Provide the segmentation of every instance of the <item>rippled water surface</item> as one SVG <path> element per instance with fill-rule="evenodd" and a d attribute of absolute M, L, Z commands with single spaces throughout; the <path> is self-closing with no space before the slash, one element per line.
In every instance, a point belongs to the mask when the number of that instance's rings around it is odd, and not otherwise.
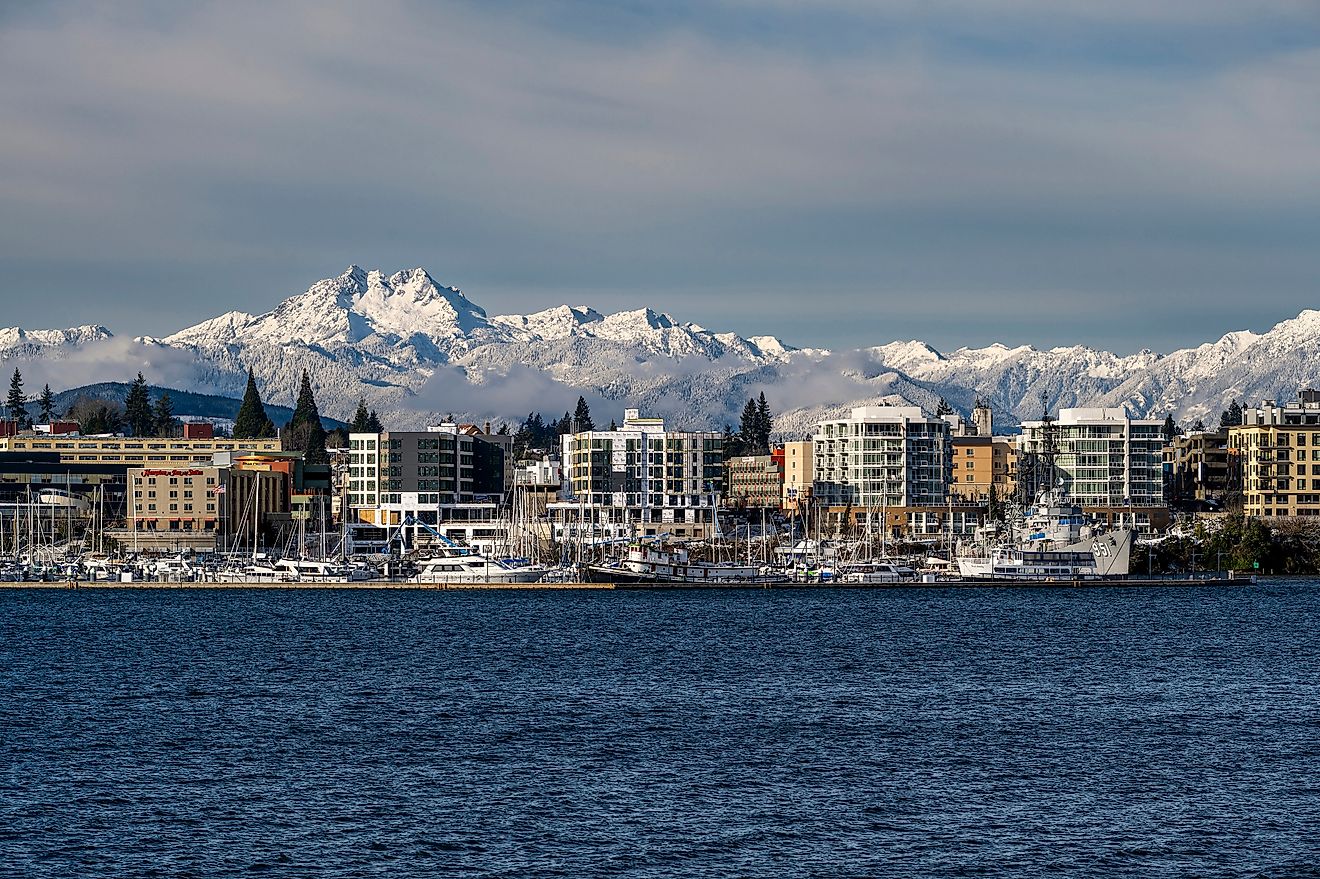
<path fill-rule="evenodd" d="M 1294 582 L 1240 589 L 984 590 L 506 593 L 358 591 L 0 591 L 0 874 L 7 876 L 1041 876 L 1306 876 L 1320 864 L 1320 583 Z"/>

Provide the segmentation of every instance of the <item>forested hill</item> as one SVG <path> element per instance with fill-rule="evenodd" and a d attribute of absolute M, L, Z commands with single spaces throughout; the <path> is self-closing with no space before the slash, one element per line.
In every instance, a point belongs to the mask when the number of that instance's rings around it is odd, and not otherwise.
<path fill-rule="evenodd" d="M 164 393 L 169 393 L 176 416 L 192 416 L 201 418 L 234 419 L 241 404 L 240 399 L 148 385 L 149 398 L 153 404 Z M 55 411 L 63 414 L 78 398 L 90 398 L 115 402 L 122 405 L 130 387 L 128 382 L 104 382 L 69 389 L 55 394 Z M 275 424 L 284 425 L 292 416 L 292 408 L 265 403 L 266 412 Z M 346 426 L 345 422 L 323 416 L 322 425 L 328 430 Z M 34 411 L 33 404 L 29 404 L 29 410 Z"/>

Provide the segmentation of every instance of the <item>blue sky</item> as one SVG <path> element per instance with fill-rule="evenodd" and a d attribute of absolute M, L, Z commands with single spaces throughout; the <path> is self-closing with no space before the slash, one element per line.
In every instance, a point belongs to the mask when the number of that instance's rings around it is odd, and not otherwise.
<path fill-rule="evenodd" d="M 531 311 L 566 302 L 610 310 L 650 305 L 715 329 L 775 334 L 794 344 L 842 348 L 917 337 L 943 348 L 992 343 L 1089 344 L 1125 351 L 1182 347 L 1240 328 L 1261 329 L 1320 302 L 1320 8 L 1311 0 L 1050 1 L 1046 0 L 587 2 L 181 4 L 124 0 L 113 3 L 12 3 L 0 11 L 0 324 L 39 327 L 100 322 L 123 334 L 162 334 L 231 309 L 262 311 L 351 263 L 391 270 L 421 265 L 494 313 Z"/>

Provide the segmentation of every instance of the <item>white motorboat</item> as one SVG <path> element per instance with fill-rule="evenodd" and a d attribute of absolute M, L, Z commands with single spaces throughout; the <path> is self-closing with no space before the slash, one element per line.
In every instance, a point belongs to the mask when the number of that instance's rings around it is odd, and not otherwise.
<path fill-rule="evenodd" d="M 418 573 L 406 582 L 424 584 L 510 584 L 539 582 L 550 571 L 546 567 L 537 565 L 520 565 L 492 558 L 484 554 L 468 551 L 452 550 L 419 562 Z"/>
<path fill-rule="evenodd" d="M 223 583 L 290 583 L 297 582 L 296 575 L 288 570 L 279 568 L 271 564 L 255 562 L 250 564 L 232 568 L 224 568 L 208 572 L 205 578 L 206 582 Z"/>
<path fill-rule="evenodd" d="M 838 564 L 833 573 L 833 581 L 844 584 L 874 584 L 914 582 L 918 579 L 917 571 L 909 565 L 899 561 L 890 559 L 875 559 L 877 560 Z"/>
<path fill-rule="evenodd" d="M 304 559 L 281 559 L 272 566 L 279 571 L 287 572 L 293 580 L 300 582 L 316 582 L 335 583 L 368 581 L 374 578 L 375 572 L 363 566 L 338 563 L 326 560 Z"/>

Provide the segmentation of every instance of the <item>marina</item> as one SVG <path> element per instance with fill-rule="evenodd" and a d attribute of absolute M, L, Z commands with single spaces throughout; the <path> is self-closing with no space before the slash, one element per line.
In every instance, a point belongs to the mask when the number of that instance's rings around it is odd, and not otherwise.
<path fill-rule="evenodd" d="M 0 581 L 0 589 L 90 589 L 113 590 L 225 589 L 428 590 L 519 590 L 542 591 L 595 590 L 685 590 L 694 592 L 717 590 L 828 590 L 963 589 L 1130 589 L 1134 588 L 1243 587 L 1256 585 L 1261 580 L 1255 575 L 1228 574 L 1209 573 L 1200 575 L 1098 579 L 1001 579 L 976 578 L 917 581 L 887 581 L 865 582 L 842 580 L 822 584 L 781 580 L 761 582 L 718 581 L 705 584 L 628 579 L 560 582 L 470 581 L 436 582 L 410 580 L 316 580 L 300 581 L 275 578 L 244 580 L 155 580 L 121 581 L 90 580 Z"/>

